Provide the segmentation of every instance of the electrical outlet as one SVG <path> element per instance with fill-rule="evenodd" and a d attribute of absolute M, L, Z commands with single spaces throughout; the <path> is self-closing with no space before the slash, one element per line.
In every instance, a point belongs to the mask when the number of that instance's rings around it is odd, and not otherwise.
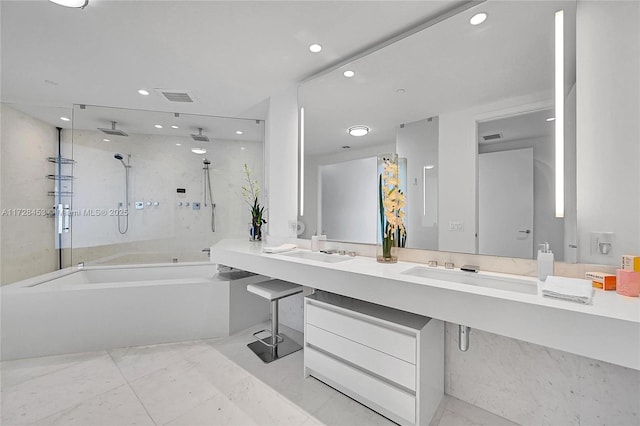
<path fill-rule="evenodd" d="M 461 232 L 464 230 L 464 226 L 462 222 L 451 221 L 450 223 L 449 221 L 449 231 Z"/>

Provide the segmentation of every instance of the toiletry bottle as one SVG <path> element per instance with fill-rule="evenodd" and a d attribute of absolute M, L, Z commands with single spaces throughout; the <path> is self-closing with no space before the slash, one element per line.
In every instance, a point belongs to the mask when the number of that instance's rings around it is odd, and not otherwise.
<path fill-rule="evenodd" d="M 554 256 L 552 252 L 549 247 L 549 242 L 544 243 L 539 245 L 540 247 L 537 256 L 538 280 L 543 281 L 550 275 L 554 275 Z"/>

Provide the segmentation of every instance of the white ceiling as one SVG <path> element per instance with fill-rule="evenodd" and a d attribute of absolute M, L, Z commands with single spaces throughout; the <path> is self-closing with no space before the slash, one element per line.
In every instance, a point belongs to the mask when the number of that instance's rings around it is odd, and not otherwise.
<path fill-rule="evenodd" d="M 151 110 L 263 119 L 266 114 L 265 100 L 271 95 L 330 65 L 435 16 L 461 2 L 451 1 L 141 1 L 90 0 L 85 10 L 64 8 L 45 0 L 27 1 L 1 0 L 1 100 L 61 127 L 71 127 L 57 118 L 75 103 Z M 155 92 L 155 88 L 176 89 L 188 91 L 197 100 L 192 104 L 171 104 Z M 315 41 L 325 46 L 320 54 L 309 53 L 308 46 Z M 144 87 L 152 94 L 144 98 L 136 92 Z"/>

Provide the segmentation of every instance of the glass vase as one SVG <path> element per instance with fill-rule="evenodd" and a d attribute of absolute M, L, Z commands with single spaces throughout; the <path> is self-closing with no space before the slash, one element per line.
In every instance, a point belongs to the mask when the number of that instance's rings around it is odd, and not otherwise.
<path fill-rule="evenodd" d="M 400 244 L 406 237 L 406 233 L 403 222 L 403 211 L 405 203 L 405 199 L 404 195 L 400 189 L 398 159 L 397 153 L 388 153 L 386 154 L 380 154 L 377 159 L 377 185 L 378 191 L 377 234 L 377 248 L 376 253 L 377 261 L 383 263 L 393 263 L 397 262 L 397 249 Z"/>
<path fill-rule="evenodd" d="M 261 224 L 254 224 L 252 223 L 249 225 L 250 241 L 262 241 L 262 228 Z"/>

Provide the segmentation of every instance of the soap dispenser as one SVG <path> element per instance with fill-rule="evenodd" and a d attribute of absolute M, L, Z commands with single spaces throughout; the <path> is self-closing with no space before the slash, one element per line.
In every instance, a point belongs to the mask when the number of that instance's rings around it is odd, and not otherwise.
<path fill-rule="evenodd" d="M 544 243 L 539 245 L 540 247 L 537 256 L 538 280 L 543 281 L 550 275 L 554 275 L 554 256 L 551 250 L 548 241 Z"/>

